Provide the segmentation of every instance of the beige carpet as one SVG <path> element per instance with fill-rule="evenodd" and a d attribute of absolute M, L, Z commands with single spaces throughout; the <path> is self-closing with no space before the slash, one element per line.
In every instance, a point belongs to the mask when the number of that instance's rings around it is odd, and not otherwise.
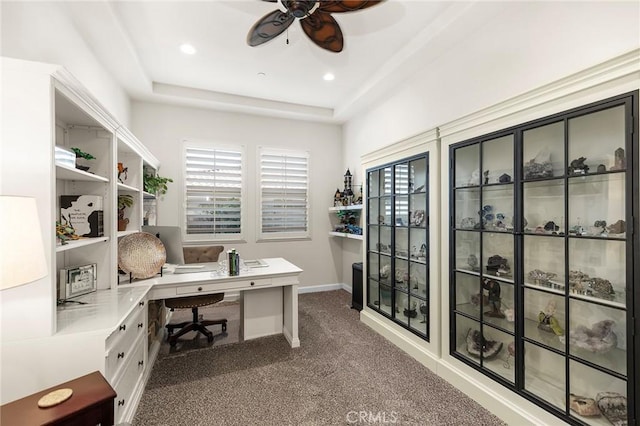
<path fill-rule="evenodd" d="M 357 311 L 350 309 L 350 295 L 343 290 L 299 295 L 300 348 L 291 349 L 283 336 L 273 336 L 249 341 L 226 344 L 236 332 L 229 331 L 229 336 L 216 338 L 212 346 L 205 344 L 206 338 L 199 338 L 200 344 L 193 344 L 188 340 L 173 353 L 163 348 L 152 372 L 133 423 L 137 425 L 338 425 L 363 424 L 440 425 L 505 425 L 500 420 L 360 322 Z M 220 314 L 220 307 L 214 307 L 212 312 Z M 234 307 L 227 306 L 229 318 Z"/>

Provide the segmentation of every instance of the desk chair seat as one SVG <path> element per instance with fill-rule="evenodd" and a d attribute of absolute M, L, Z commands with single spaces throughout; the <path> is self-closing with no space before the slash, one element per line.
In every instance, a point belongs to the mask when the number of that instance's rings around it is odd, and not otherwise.
<path fill-rule="evenodd" d="M 199 307 L 211 305 L 222 301 L 224 297 L 224 293 L 218 293 L 214 294 L 167 299 L 165 301 L 165 306 L 170 309 L 181 308 L 191 308 L 193 315 L 192 321 L 167 324 L 166 327 L 168 331 L 168 339 L 171 347 L 175 346 L 179 337 L 191 331 L 196 331 L 205 335 L 210 343 L 213 341 L 213 333 L 206 328 L 207 326 L 221 324 L 223 333 L 227 328 L 227 319 L 205 320 L 200 320 L 198 310 Z M 181 329 L 176 334 L 172 334 L 175 328 Z"/>
<path fill-rule="evenodd" d="M 167 324 L 166 327 L 168 331 L 168 341 L 172 347 L 176 345 L 179 337 L 191 331 L 197 331 L 207 336 L 208 341 L 212 342 L 214 337 L 212 332 L 207 329 L 207 326 L 220 324 L 224 333 L 227 328 L 227 319 L 200 320 L 198 310 L 199 307 L 211 305 L 222 301 L 224 297 L 224 293 L 216 293 L 214 294 L 209 294 L 168 299 L 165 300 L 165 306 L 172 310 L 178 308 L 191 308 L 193 316 L 192 321 Z M 184 264 L 195 263 L 217 262 L 220 253 L 224 251 L 224 246 L 202 246 L 198 247 L 183 247 Z M 175 334 L 172 332 L 177 328 L 181 329 Z"/>

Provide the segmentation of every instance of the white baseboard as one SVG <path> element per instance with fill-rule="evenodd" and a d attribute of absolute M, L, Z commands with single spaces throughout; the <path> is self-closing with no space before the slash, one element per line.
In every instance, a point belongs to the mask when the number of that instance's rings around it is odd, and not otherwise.
<path fill-rule="evenodd" d="M 432 353 L 424 346 L 417 342 L 418 337 L 413 336 L 404 335 L 404 331 L 384 320 L 380 315 L 372 314 L 365 309 L 360 312 L 360 318 L 362 322 L 384 337 L 435 373 L 437 372 L 437 364 L 439 359 L 437 355 Z"/>
<path fill-rule="evenodd" d="M 299 287 L 298 292 L 299 294 L 319 292 L 331 291 L 340 290 L 344 290 L 350 293 L 352 292 L 352 288 L 348 285 L 343 283 L 336 283 L 334 284 L 328 284 L 309 286 Z"/>

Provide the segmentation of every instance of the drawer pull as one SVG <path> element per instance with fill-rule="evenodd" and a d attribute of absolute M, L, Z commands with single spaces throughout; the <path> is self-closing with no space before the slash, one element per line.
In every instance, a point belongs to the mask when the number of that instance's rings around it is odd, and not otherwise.
<path fill-rule="evenodd" d="M 204 289 L 202 287 L 197 287 L 199 288 L 196 290 L 201 291 Z"/>
<path fill-rule="evenodd" d="M 118 406 L 123 406 L 125 404 L 125 400 L 123 399 L 118 401 Z"/>
<path fill-rule="evenodd" d="M 142 301 L 140 303 L 139 301 L 139 306 L 144 306 L 144 303 L 146 302 Z"/>
<path fill-rule="evenodd" d="M 120 358 L 124 358 L 125 353 L 123 352 L 121 352 L 117 354 L 117 358 L 119 359 Z"/>
<path fill-rule="evenodd" d="M 251 281 L 250 284 L 251 286 L 255 285 L 255 282 Z"/>
<path fill-rule="evenodd" d="M 123 324 L 119 326 L 119 330 L 122 331 L 126 330 L 126 324 Z"/>
<path fill-rule="evenodd" d="M 138 328 L 142 328 L 143 327 L 143 323 L 138 323 Z"/>
<path fill-rule="evenodd" d="M 138 366 L 143 366 L 144 365 L 144 361 L 142 360 L 138 362 Z"/>

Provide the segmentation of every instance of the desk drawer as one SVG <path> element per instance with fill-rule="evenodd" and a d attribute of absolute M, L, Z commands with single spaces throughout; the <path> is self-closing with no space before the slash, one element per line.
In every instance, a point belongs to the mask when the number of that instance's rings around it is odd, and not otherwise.
<path fill-rule="evenodd" d="M 124 414 L 131 412 L 133 402 L 132 398 L 137 385 L 139 384 L 145 368 L 145 350 L 146 339 L 139 339 L 135 342 L 135 346 L 131 350 L 131 355 L 125 363 L 124 373 L 120 377 L 114 387 L 117 394 L 114 405 L 115 411 L 115 420 L 116 424 L 122 423 Z"/>
<path fill-rule="evenodd" d="M 105 370 L 107 379 L 112 383 L 116 378 L 118 372 L 132 354 L 134 348 L 132 347 L 135 340 L 142 334 L 146 335 L 145 306 L 138 306 L 107 340 L 106 348 L 107 352 Z"/>
<path fill-rule="evenodd" d="M 269 286 L 273 283 L 269 277 L 268 279 L 242 280 L 243 281 L 220 283 L 212 283 L 196 285 L 180 286 L 176 288 L 176 294 L 181 296 L 212 293 L 219 292 L 221 288 L 224 288 L 223 292 L 236 289 L 244 289 Z"/>

